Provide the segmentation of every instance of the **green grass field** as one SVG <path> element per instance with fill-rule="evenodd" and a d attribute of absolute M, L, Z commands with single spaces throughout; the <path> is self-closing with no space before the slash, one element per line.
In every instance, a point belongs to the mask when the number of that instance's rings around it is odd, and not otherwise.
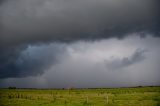
<path fill-rule="evenodd" d="M 46 89 L 48 90 L 32 89 L 0 89 L 0 106 L 160 106 L 160 87 L 141 87 L 137 88 L 122 88 L 94 89 L 80 89 L 64 90 Z"/>

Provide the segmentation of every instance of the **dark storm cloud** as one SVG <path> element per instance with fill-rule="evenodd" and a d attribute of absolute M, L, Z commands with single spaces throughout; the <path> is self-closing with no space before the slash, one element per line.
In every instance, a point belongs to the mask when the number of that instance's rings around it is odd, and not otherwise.
<path fill-rule="evenodd" d="M 1 13 L 0 19 L 1 29 L 0 44 L 2 47 L 5 46 L 18 45 L 26 43 L 31 43 L 53 41 L 72 41 L 82 39 L 94 39 L 101 38 L 116 37 L 120 38 L 125 37 L 127 33 L 138 32 L 144 32 L 157 33 L 158 37 L 159 27 L 159 14 L 158 16 L 159 10 L 159 0 L 140 0 L 142 1 L 136 0 L 133 1 L 129 0 L 95 0 L 66 0 L 68 1 L 60 0 L 16 0 L 8 0 L 0 6 L 0 15 Z"/>
<path fill-rule="evenodd" d="M 140 62 L 144 60 L 146 58 L 144 54 L 147 50 L 137 49 L 134 54 L 133 54 L 129 57 L 125 57 L 121 59 L 112 57 L 112 60 L 108 61 L 107 60 L 105 61 L 106 65 L 107 68 L 111 71 L 116 70 L 120 70 L 127 67 Z"/>
<path fill-rule="evenodd" d="M 56 61 L 56 55 L 57 54 L 61 54 L 62 50 L 58 51 L 55 47 L 51 53 L 55 54 L 53 57 L 49 52 L 46 52 L 44 58 L 42 54 L 34 60 L 33 59 L 36 55 L 27 55 L 23 56 L 24 51 L 28 50 L 29 45 L 33 46 L 38 44 L 36 43 L 44 44 L 52 42 L 64 42 L 82 40 L 91 40 L 107 38 L 115 37 L 118 38 L 123 38 L 128 35 L 128 33 L 140 32 L 142 35 L 146 33 L 154 33 L 153 36 L 159 36 L 159 30 L 160 26 L 159 21 L 159 0 L 123 0 L 59 0 L 2 0 L 0 3 L 0 73 L 1 71 L 0 78 L 13 77 L 20 77 L 39 74 L 49 67 L 50 62 Z M 38 50 L 33 52 L 39 52 Z M 52 56 L 48 60 L 49 56 Z"/>
<path fill-rule="evenodd" d="M 13 77 L 23 77 L 36 75 L 41 74 L 46 70 L 52 65 L 56 62 L 58 62 L 58 56 L 63 54 L 62 50 L 64 50 L 64 47 L 62 45 L 57 47 L 56 47 L 57 45 L 56 44 L 53 46 L 48 45 L 48 47 L 46 46 L 41 45 L 35 46 L 20 47 L 15 49 L 16 48 L 9 48 L 11 49 L 1 51 L 0 62 L 1 62 L 0 67 L 0 78 Z"/>
<path fill-rule="evenodd" d="M 6 49 L 1 48 L 0 51 L 0 74 L 1 72 L 0 77 L 1 78 L 8 76 L 7 77 L 15 76 L 16 75 L 17 77 L 17 70 L 16 72 L 15 62 L 16 60 L 19 56 L 21 51 L 25 49 L 25 47 L 15 47 L 17 48 L 12 47 L 10 48 L 4 48 Z"/>

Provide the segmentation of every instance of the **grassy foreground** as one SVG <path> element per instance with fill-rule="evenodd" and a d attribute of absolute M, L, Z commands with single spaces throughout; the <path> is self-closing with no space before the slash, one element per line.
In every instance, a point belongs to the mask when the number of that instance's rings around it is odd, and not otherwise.
<path fill-rule="evenodd" d="M 50 89 L 46 90 L 34 89 L 0 89 L 0 106 L 160 106 L 160 87 L 140 87 L 138 88 L 123 88 L 103 89 L 82 89 L 62 90 L 56 90 Z"/>

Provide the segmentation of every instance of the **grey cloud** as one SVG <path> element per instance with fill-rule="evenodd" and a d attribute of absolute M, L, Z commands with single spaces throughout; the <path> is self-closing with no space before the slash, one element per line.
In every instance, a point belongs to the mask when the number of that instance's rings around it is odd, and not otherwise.
<path fill-rule="evenodd" d="M 0 3 L 0 5 L 3 4 L 5 0 L 1 0 Z"/>
<path fill-rule="evenodd" d="M 105 60 L 106 67 L 111 71 L 117 70 L 115 71 L 119 70 L 123 70 L 122 69 L 132 65 L 138 63 L 142 61 L 146 58 L 144 54 L 147 50 L 137 49 L 134 54 L 133 54 L 129 57 L 117 58 L 113 56 L 112 58 L 111 56 L 111 60 Z"/>
<path fill-rule="evenodd" d="M 4 4 L 0 6 L 0 25 L 1 27 L 0 46 L 4 47 L 9 46 L 16 45 L 20 45 L 26 43 L 46 42 L 51 41 L 73 41 L 83 39 L 94 39 L 114 37 L 122 38 L 128 34 L 126 33 L 139 32 L 145 32 L 154 33 L 159 36 L 159 8 L 157 4 L 159 4 L 159 0 L 140 0 L 142 1 L 136 0 L 133 1 L 127 0 L 80 0 L 82 1 L 76 0 L 70 0 L 66 1 L 62 0 L 18 0 L 8 0 L 2 3 Z"/>

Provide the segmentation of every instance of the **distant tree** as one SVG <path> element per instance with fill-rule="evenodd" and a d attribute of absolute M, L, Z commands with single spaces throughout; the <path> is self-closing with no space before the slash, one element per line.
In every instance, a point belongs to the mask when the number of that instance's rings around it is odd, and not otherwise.
<path fill-rule="evenodd" d="M 142 87 L 144 86 L 138 86 L 138 88 Z"/>
<path fill-rule="evenodd" d="M 16 89 L 16 87 L 8 87 L 8 89 Z"/>

